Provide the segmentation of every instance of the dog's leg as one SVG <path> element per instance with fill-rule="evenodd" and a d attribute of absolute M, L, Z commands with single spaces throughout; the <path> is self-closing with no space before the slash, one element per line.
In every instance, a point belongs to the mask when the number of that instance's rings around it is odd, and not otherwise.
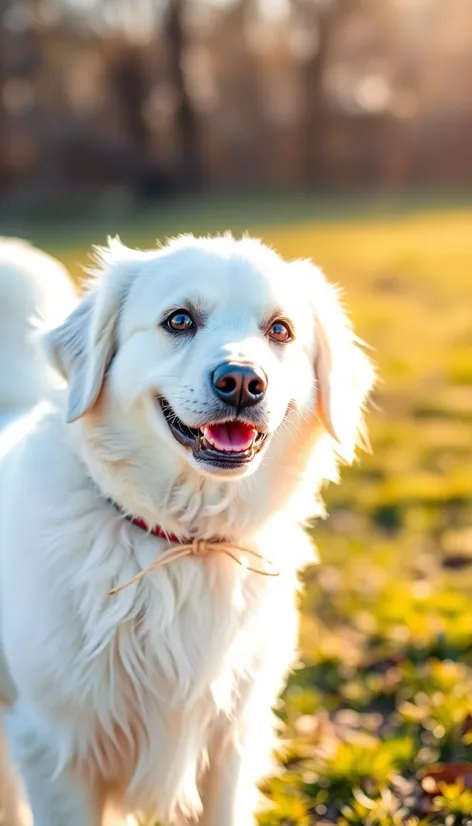
<path fill-rule="evenodd" d="M 64 772 L 56 779 L 51 779 L 48 762 L 44 763 L 39 758 L 34 758 L 30 761 L 23 762 L 21 768 L 23 778 L 32 810 L 34 826 L 92 826 L 101 826 L 103 810 L 99 796 L 82 777 L 69 773 Z"/>
<path fill-rule="evenodd" d="M 251 742 L 251 738 L 243 745 L 239 745 L 232 738 L 219 742 L 212 755 L 213 759 L 206 778 L 202 796 L 203 802 L 203 814 L 197 826 L 255 826 L 255 815 L 260 795 L 257 788 L 257 783 L 264 771 L 261 765 L 261 755 L 260 744 Z M 262 761 L 266 766 L 268 761 Z"/>
<path fill-rule="evenodd" d="M 258 782 L 271 772 L 275 739 L 275 718 L 271 710 L 276 701 L 284 682 L 284 678 L 293 659 L 297 629 L 297 616 L 295 610 L 290 613 L 287 609 L 285 613 L 284 634 L 274 634 L 263 640 L 264 645 L 258 667 L 254 669 L 251 677 L 240 680 L 237 693 L 239 700 L 231 718 L 221 722 L 209 750 L 209 768 L 202 785 L 203 814 L 197 826 L 254 826 L 256 812 L 262 797 L 258 789 Z"/>
<path fill-rule="evenodd" d="M 203 814 L 198 822 L 198 826 L 244 826 L 254 826 L 254 813 L 257 799 L 256 794 L 255 778 L 251 777 L 245 770 L 243 757 L 234 746 L 230 747 L 222 748 L 208 772 L 203 795 Z"/>
<path fill-rule="evenodd" d="M 34 826 L 102 826 L 104 804 L 102 791 L 94 782 L 90 773 L 81 772 L 77 769 L 64 768 L 59 774 L 55 774 L 57 766 L 57 751 L 53 746 L 54 741 L 41 726 L 41 731 L 23 715 L 17 705 L 14 711 L 7 719 L 7 730 L 13 757 L 22 778 L 32 812 Z"/>
<path fill-rule="evenodd" d="M 243 734 L 232 726 L 215 738 L 210 751 L 210 765 L 202 786 L 203 813 L 197 826 L 253 826 L 255 822 L 255 814 L 261 797 L 257 786 L 258 782 L 269 769 L 271 752 L 274 739 L 272 716 L 264 708 L 259 716 L 256 725 L 247 727 Z"/>

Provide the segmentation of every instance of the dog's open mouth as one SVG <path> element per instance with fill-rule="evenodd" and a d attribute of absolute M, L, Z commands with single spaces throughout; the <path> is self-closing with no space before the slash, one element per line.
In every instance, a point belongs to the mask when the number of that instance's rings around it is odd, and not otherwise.
<path fill-rule="evenodd" d="M 184 446 L 191 449 L 196 459 L 220 466 L 235 467 L 251 462 L 263 446 L 267 438 L 268 434 L 250 423 L 238 419 L 228 420 L 223 422 L 206 424 L 198 428 L 190 427 L 180 420 L 166 400 L 161 398 L 160 402 L 164 417 L 175 439 Z"/>

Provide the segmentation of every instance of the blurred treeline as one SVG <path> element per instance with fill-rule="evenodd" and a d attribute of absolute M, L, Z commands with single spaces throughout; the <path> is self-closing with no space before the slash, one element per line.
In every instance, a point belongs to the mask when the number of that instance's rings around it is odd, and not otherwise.
<path fill-rule="evenodd" d="M 0 70 L 0 192 L 3 204 L 20 209 L 84 199 L 158 199 L 175 192 L 285 189 L 340 190 L 374 187 L 389 190 L 428 184 L 450 187 L 472 183 L 472 0 L 153 0 L 0 0 L 1 17 Z"/>

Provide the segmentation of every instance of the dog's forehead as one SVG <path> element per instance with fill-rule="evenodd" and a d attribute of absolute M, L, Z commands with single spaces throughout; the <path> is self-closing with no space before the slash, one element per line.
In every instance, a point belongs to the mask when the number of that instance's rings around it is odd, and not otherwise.
<path fill-rule="evenodd" d="M 226 305 L 256 312 L 269 312 L 274 309 L 291 312 L 304 301 L 299 291 L 294 290 L 293 274 L 289 270 L 289 264 L 268 248 L 256 243 L 233 242 L 232 246 L 215 245 L 206 247 L 194 246 L 172 249 L 146 262 L 139 275 L 133 291 L 133 305 L 161 308 L 184 305 L 187 299 L 196 299 L 209 310 Z"/>

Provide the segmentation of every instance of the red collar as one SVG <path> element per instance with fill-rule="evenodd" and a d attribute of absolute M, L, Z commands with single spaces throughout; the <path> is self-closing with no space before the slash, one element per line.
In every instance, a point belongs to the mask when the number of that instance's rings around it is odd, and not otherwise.
<path fill-rule="evenodd" d="M 139 517 L 134 517 L 126 515 L 126 519 L 134 525 L 149 533 L 167 540 L 173 543 L 180 543 L 183 541 L 179 537 L 172 533 L 167 532 L 158 525 L 151 527 L 144 520 Z"/>
<path fill-rule="evenodd" d="M 166 531 L 161 527 L 157 525 L 152 527 L 147 524 L 145 520 L 139 517 L 134 517 L 124 512 L 120 506 L 112 500 L 110 498 L 109 501 L 124 518 L 132 524 L 147 532 L 176 544 L 183 542 L 185 543 L 190 540 L 183 540 L 175 534 Z"/>

